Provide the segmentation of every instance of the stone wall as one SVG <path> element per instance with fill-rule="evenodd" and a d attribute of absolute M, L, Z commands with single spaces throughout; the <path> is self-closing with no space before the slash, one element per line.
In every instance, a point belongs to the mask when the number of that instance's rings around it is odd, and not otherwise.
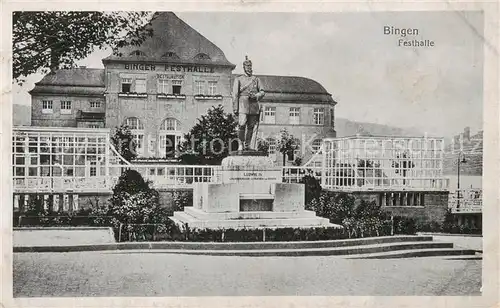
<path fill-rule="evenodd" d="M 33 94 L 31 108 L 31 126 L 38 126 L 61 127 L 77 127 L 77 123 L 76 119 L 78 110 L 89 112 L 89 111 L 96 112 L 105 112 L 106 108 L 104 98 L 99 96 L 89 96 L 67 95 Z M 45 100 L 52 101 L 53 106 L 52 113 L 42 113 L 42 101 Z M 61 113 L 61 101 L 71 101 L 72 108 L 70 113 Z M 90 102 L 101 102 L 101 106 L 98 108 L 90 108 Z"/>
<path fill-rule="evenodd" d="M 356 196 L 357 202 L 364 200 L 369 202 L 373 201 L 380 205 L 383 210 L 395 216 L 411 217 L 418 221 L 435 222 L 441 223 L 443 221 L 448 208 L 448 191 L 443 191 L 441 192 L 422 192 L 424 196 L 424 206 L 388 206 L 384 204 L 381 204 L 383 199 L 382 193 L 376 192 L 355 192 L 352 194 Z"/>

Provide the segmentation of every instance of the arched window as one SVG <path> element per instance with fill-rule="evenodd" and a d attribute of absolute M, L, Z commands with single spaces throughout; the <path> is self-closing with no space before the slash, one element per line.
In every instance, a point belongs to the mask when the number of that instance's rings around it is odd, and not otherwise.
<path fill-rule="evenodd" d="M 211 59 L 210 56 L 204 53 L 200 53 L 198 54 L 193 58 L 196 60 L 209 60 Z"/>
<path fill-rule="evenodd" d="M 138 156 L 142 156 L 144 153 L 144 127 L 142 123 L 138 118 L 134 117 L 130 117 L 125 120 L 125 124 L 129 127 L 132 133 L 133 139 L 135 143 Z"/>
<path fill-rule="evenodd" d="M 179 130 L 179 125 L 178 121 L 174 118 L 166 118 L 162 123 L 160 127 L 160 130 L 165 131 L 175 131 Z"/>
<path fill-rule="evenodd" d="M 134 50 L 136 51 L 133 51 L 129 54 L 132 56 L 145 56 L 145 53 L 139 50 Z"/>
<path fill-rule="evenodd" d="M 320 139 L 315 139 L 312 143 L 312 151 L 313 153 L 317 153 L 320 149 L 322 144 L 322 140 Z"/>
<path fill-rule="evenodd" d="M 130 117 L 125 120 L 125 124 L 132 130 L 143 130 L 144 128 L 143 124 L 142 123 L 138 118 L 134 117 Z"/>

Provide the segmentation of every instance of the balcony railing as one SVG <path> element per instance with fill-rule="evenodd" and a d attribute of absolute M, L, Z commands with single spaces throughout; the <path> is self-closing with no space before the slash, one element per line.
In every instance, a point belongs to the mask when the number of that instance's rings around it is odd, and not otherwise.
<path fill-rule="evenodd" d="M 130 166 L 110 166 L 110 173 L 115 175 L 101 176 L 88 176 L 84 177 L 68 176 L 18 176 L 14 177 L 14 193 L 55 193 L 78 192 L 110 192 L 118 179 L 118 168 L 130 168 L 138 171 L 146 180 L 150 180 L 154 188 L 159 189 L 186 188 L 191 188 L 194 183 L 213 183 L 220 182 L 221 178 L 220 171 L 220 166 L 199 166 L 177 165 L 134 165 Z"/>

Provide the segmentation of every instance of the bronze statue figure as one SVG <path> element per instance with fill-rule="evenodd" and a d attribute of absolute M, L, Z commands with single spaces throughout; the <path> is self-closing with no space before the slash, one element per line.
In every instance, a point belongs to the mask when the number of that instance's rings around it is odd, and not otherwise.
<path fill-rule="evenodd" d="M 256 150 L 257 137 L 257 133 L 260 115 L 261 109 L 260 111 L 259 101 L 264 97 L 265 93 L 261 86 L 259 79 L 255 76 L 252 75 L 252 63 L 246 55 L 243 67 L 245 74 L 235 79 L 232 92 L 233 100 L 233 111 L 238 120 L 238 137 L 241 142 L 240 146 L 243 146 L 238 150 L 244 150 L 251 149 Z"/>

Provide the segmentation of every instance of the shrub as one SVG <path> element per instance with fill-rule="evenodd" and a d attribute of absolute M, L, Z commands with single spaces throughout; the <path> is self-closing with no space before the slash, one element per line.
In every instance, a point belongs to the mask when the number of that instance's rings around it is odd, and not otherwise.
<path fill-rule="evenodd" d="M 322 188 L 319 180 L 317 179 L 313 176 L 309 175 L 305 175 L 301 180 L 300 183 L 306 184 L 305 185 L 305 202 L 306 208 L 312 200 L 319 197 L 320 196 L 322 192 Z"/>
<path fill-rule="evenodd" d="M 191 191 L 175 191 L 173 194 L 173 211 L 183 211 L 186 206 L 193 206 L 193 192 Z"/>
<path fill-rule="evenodd" d="M 145 181 L 140 173 L 135 170 L 128 169 L 123 171 L 119 178 L 117 183 L 113 189 L 113 197 L 118 197 L 120 194 L 125 192 L 132 195 L 133 194 L 144 191 L 151 191 L 150 183 Z"/>
<path fill-rule="evenodd" d="M 344 193 L 336 193 L 328 191 L 323 191 L 318 198 L 314 198 L 309 204 L 308 209 L 315 211 L 318 216 L 327 218 L 333 223 L 342 225 L 346 229 L 346 234 L 350 237 L 354 237 L 377 236 L 390 234 L 390 225 L 387 229 L 387 216 L 374 201 L 369 202 L 364 200 L 360 200 L 356 203 L 356 198 L 352 195 Z"/>
<path fill-rule="evenodd" d="M 438 223 L 440 222 L 433 221 L 429 222 L 430 221 L 422 221 L 420 220 L 416 222 L 416 230 L 419 232 L 442 232 L 442 224 Z"/>
<path fill-rule="evenodd" d="M 123 234 L 122 238 L 130 237 L 137 234 L 143 234 L 142 239 L 146 238 L 145 234 L 154 234 L 157 230 L 149 230 L 146 225 L 167 224 L 171 223 L 168 218 L 168 211 L 160 205 L 158 192 L 150 187 L 150 183 L 145 181 L 142 177 L 141 174 L 134 170 L 125 170 L 121 175 L 117 183 L 113 189 L 113 195 L 108 203 L 98 205 L 92 208 L 92 215 L 96 216 L 93 222 L 97 224 L 104 222 L 104 217 L 111 217 L 111 223 L 115 229 L 115 234 Z M 125 224 L 125 228 L 120 227 Z M 136 228 L 131 226 L 136 224 Z"/>
<path fill-rule="evenodd" d="M 330 221 L 334 223 L 341 224 L 346 218 L 354 217 L 355 199 L 353 196 L 343 193 L 336 193 L 328 191 L 323 191 L 318 198 L 313 198 L 309 204 L 308 209 L 315 211 L 318 216 L 330 219 Z"/>
<path fill-rule="evenodd" d="M 412 235 L 416 234 L 417 229 L 416 228 L 416 224 L 414 219 L 409 217 L 394 217 L 394 233 L 397 234 L 401 234 Z"/>
<path fill-rule="evenodd" d="M 459 229 L 459 226 L 458 226 L 452 213 L 451 214 L 451 209 L 448 209 L 445 215 L 442 225 L 442 232 L 449 233 L 458 233 Z"/>

